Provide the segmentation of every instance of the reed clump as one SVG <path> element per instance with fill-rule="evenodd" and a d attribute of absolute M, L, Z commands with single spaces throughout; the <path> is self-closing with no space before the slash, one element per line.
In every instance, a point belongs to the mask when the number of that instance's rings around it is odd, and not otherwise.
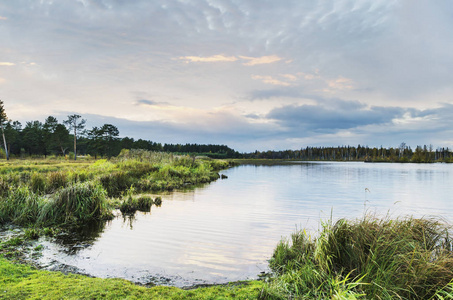
<path fill-rule="evenodd" d="M 112 216 L 107 200 L 107 196 L 105 190 L 98 184 L 90 182 L 84 183 L 76 183 L 61 190 L 46 202 L 39 214 L 37 222 L 38 224 L 47 225 L 55 225 L 62 224 L 79 225 L 92 220 L 107 219 Z"/>
<path fill-rule="evenodd" d="M 323 224 L 323 229 L 315 239 L 304 231 L 298 231 L 291 236 L 291 240 L 283 240 L 277 245 L 269 265 L 276 275 L 264 288 L 260 296 L 263 299 L 285 299 L 289 298 L 318 299 L 344 297 L 374 299 L 429 299 L 442 293 L 447 293 L 453 279 L 453 242 L 451 238 L 451 227 L 436 219 L 424 219 L 407 218 L 394 220 L 387 218 L 381 219 L 368 215 L 362 219 L 354 221 L 340 220 L 334 224 L 330 223 Z"/>

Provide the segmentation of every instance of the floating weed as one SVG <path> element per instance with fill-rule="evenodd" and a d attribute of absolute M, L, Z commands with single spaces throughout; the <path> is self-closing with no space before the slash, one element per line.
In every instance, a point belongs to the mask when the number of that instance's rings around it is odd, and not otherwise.
<path fill-rule="evenodd" d="M 162 198 L 159 196 L 154 199 L 154 204 L 157 206 L 161 206 L 162 204 Z"/>

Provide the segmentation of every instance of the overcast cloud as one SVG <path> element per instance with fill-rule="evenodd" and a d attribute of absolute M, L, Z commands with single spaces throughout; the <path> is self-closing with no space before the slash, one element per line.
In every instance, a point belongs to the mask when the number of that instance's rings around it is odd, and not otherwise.
<path fill-rule="evenodd" d="M 429 1 L 390 0 L 348 1 L 268 1 L 240 0 L 160 1 L 82 0 L 77 1 L 17 0 L 0 2 L 0 95 L 10 119 L 22 121 L 43 120 L 50 115 L 57 116 L 61 122 L 67 114 L 76 112 L 86 118 L 88 127 L 111 123 L 118 127 L 122 136 L 147 139 L 163 143 L 211 143 L 226 144 L 240 151 L 246 151 L 354 144 L 377 146 L 398 146 L 402 141 L 412 146 L 428 144 L 453 147 L 452 131 L 453 109 L 453 4 L 449 0 Z"/>

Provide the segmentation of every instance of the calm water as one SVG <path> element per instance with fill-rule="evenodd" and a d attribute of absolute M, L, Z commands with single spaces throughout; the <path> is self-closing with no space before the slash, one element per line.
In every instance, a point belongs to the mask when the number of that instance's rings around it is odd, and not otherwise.
<path fill-rule="evenodd" d="M 185 286 L 203 283 L 217 283 L 254 278 L 262 271 L 267 271 L 267 262 L 274 248 L 282 236 L 287 236 L 297 228 L 306 228 L 315 232 L 322 220 L 359 217 L 367 210 L 383 215 L 441 216 L 453 222 L 453 206 L 450 201 L 453 194 L 453 165 L 439 164 L 372 164 L 351 162 L 347 163 L 299 163 L 277 166 L 240 166 L 221 172 L 229 177 L 191 191 L 163 194 L 163 207 L 153 207 L 150 213 L 137 213 L 134 219 L 124 219 L 120 216 L 105 225 L 72 240 L 40 241 L 45 247 L 40 263 L 49 269 L 54 269 L 58 266 L 99 277 L 119 277 L 145 284 L 151 282 L 180 286 Z"/>

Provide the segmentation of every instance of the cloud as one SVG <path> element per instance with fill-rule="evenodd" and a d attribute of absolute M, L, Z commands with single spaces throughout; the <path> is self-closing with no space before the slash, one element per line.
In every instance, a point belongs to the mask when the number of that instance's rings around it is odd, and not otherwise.
<path fill-rule="evenodd" d="M 263 64 L 268 64 L 280 61 L 283 59 L 275 55 L 271 55 L 273 56 L 252 57 L 243 56 L 239 56 L 240 58 L 244 60 L 248 60 L 248 62 L 244 63 L 242 65 L 251 66 Z"/>
<path fill-rule="evenodd" d="M 266 117 L 275 120 L 280 124 L 286 127 L 298 130 L 331 131 L 342 129 L 353 129 L 361 126 L 386 124 L 397 118 L 402 117 L 406 110 L 402 108 L 394 107 L 377 107 L 375 106 L 369 107 L 357 101 L 342 101 L 337 100 L 333 101 L 318 102 L 316 105 L 289 105 L 276 108 L 270 111 Z"/>
<path fill-rule="evenodd" d="M 14 66 L 15 64 L 16 63 L 6 62 L 0 62 L 0 66 Z"/>
<path fill-rule="evenodd" d="M 260 80 L 265 83 L 268 84 L 276 85 L 281 86 L 290 86 L 291 84 L 287 82 L 282 81 L 274 78 L 270 76 L 252 75 L 251 78 L 255 80 Z"/>
<path fill-rule="evenodd" d="M 247 61 L 242 64 L 246 66 L 251 66 L 265 64 L 270 64 L 281 60 L 283 59 L 275 55 L 269 56 L 255 57 L 241 56 L 235 57 L 237 56 L 226 56 L 222 54 L 218 54 L 220 55 L 215 55 L 206 57 L 196 56 L 182 56 L 177 58 L 180 60 L 185 60 L 187 63 L 192 62 L 235 62 L 241 59 Z"/>
<path fill-rule="evenodd" d="M 342 77 L 338 77 L 340 78 L 330 80 L 326 80 L 326 82 L 328 85 L 328 89 L 324 89 L 324 91 L 326 91 L 330 92 L 333 90 L 350 90 L 354 88 L 353 81 L 350 79 Z"/>
<path fill-rule="evenodd" d="M 179 57 L 180 60 L 184 60 L 187 62 L 233 62 L 238 60 L 238 58 L 233 56 L 215 55 L 213 56 L 206 57 L 194 56 L 187 56 Z"/>
<path fill-rule="evenodd" d="M 161 102 L 150 100 L 142 99 L 135 101 L 135 105 L 143 105 L 147 106 L 164 105 L 169 105 L 169 103 L 165 102 Z"/>
<path fill-rule="evenodd" d="M 0 15 L 0 20 L 6 20 L 9 18 L 1 16 Z"/>
<path fill-rule="evenodd" d="M 299 98 L 303 97 L 303 93 L 298 89 L 290 87 L 288 88 L 280 88 L 261 90 L 254 90 L 249 94 L 247 98 L 251 101 L 260 100 L 265 100 L 273 98 L 279 98 L 283 97 L 292 98 Z"/>
<path fill-rule="evenodd" d="M 298 77 L 292 74 L 280 74 L 280 76 L 285 78 L 291 81 L 295 81 L 299 78 Z"/>

